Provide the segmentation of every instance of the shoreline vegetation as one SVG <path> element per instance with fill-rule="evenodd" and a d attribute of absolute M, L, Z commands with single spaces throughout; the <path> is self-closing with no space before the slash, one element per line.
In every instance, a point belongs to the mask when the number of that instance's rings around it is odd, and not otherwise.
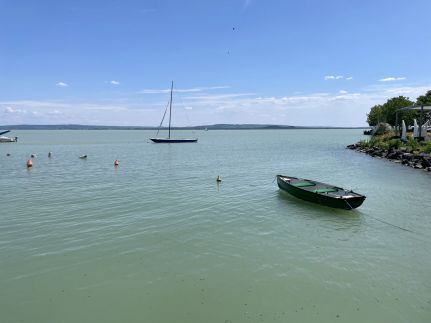
<path fill-rule="evenodd" d="M 388 132 L 382 135 L 375 135 L 369 140 L 362 140 L 355 144 L 348 145 L 346 148 L 370 155 L 371 157 L 382 158 L 386 159 L 395 163 L 399 163 L 416 169 L 420 169 L 431 172 L 431 141 L 425 142 L 420 142 L 413 139 L 411 133 L 407 135 L 407 140 L 403 141 L 395 136 L 395 132 Z"/>
<path fill-rule="evenodd" d="M 171 127 L 171 129 L 180 130 L 260 130 L 293 129 L 366 129 L 369 127 L 343 127 L 321 126 L 296 126 L 282 125 L 260 124 L 215 124 L 213 125 L 204 125 L 184 127 Z M 97 125 L 62 124 L 57 125 L 0 125 L 0 130 L 55 130 L 157 130 L 159 127 L 139 126 L 119 126 Z M 161 127 L 164 131 L 168 127 Z"/>
<path fill-rule="evenodd" d="M 401 139 L 401 120 L 408 126 L 413 124 L 417 127 L 421 127 L 431 120 L 431 114 L 428 108 L 424 114 L 424 106 L 431 106 L 431 89 L 426 94 L 418 97 L 415 102 L 403 96 L 395 97 L 387 100 L 385 104 L 373 106 L 367 116 L 367 123 L 374 129 L 366 132 L 373 136 L 368 140 L 362 140 L 354 144 L 348 145 L 347 148 L 368 154 L 373 157 L 382 158 L 417 169 L 422 169 L 431 173 L 431 141 L 428 133 L 420 138 L 415 138 L 411 132 L 407 132 L 404 138 Z M 420 120 L 419 126 L 415 121 Z M 398 129 L 397 133 L 392 129 Z M 421 114 L 417 108 L 420 107 Z"/>

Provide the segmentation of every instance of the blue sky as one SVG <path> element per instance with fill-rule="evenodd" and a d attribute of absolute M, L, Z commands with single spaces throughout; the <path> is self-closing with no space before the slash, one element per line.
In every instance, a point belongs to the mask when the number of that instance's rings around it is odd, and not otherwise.
<path fill-rule="evenodd" d="M 157 1 L 113 0 L 62 1 L 0 0 L 0 124 L 90 124 L 155 126 L 159 123 L 168 99 L 171 79 L 175 81 L 174 106 L 174 124 L 178 126 L 223 123 L 255 123 L 318 126 L 364 126 L 369 108 L 393 96 L 404 95 L 413 99 L 431 89 L 431 18 L 431 1 L 306 0 L 288 1 L 239 0 L 199 1 Z"/>

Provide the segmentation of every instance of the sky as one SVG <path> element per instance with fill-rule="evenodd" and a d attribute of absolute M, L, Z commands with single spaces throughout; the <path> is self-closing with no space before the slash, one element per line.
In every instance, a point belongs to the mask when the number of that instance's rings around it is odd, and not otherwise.
<path fill-rule="evenodd" d="M 427 0 L 325 0 L 208 0 L 204 1 L 130 0 L 0 0 L 0 125 L 33 124 L 68 124 L 142 126 L 158 126 L 169 98 L 170 84 L 174 80 L 173 109 L 173 126 L 207 125 L 221 123 L 240 124 L 274 124 L 300 126 L 366 126 L 366 115 L 374 104 L 383 104 L 388 98 L 401 95 L 414 99 L 431 89 L 431 1 Z"/>

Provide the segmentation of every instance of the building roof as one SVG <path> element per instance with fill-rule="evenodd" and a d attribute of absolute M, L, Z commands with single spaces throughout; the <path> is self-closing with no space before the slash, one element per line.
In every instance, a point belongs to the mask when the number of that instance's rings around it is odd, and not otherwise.
<path fill-rule="evenodd" d="M 396 112 L 408 110 L 412 110 L 421 111 L 423 108 L 423 111 L 431 111 L 431 105 L 424 105 L 422 106 L 415 105 L 411 106 L 402 108 L 396 110 Z"/>

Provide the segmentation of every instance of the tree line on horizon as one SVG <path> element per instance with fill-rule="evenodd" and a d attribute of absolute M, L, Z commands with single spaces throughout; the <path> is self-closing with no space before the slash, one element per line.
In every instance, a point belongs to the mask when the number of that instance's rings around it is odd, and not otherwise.
<path fill-rule="evenodd" d="M 415 105 L 418 106 L 427 105 L 431 105 L 431 89 L 424 94 L 418 97 L 415 102 L 410 100 L 408 97 L 400 96 L 389 99 L 383 104 L 379 104 L 372 107 L 370 111 L 367 115 L 367 123 L 371 126 L 375 126 L 381 122 L 389 123 L 391 126 L 395 126 L 396 120 L 396 112 L 398 109 Z M 407 125 L 412 125 L 414 119 L 418 119 L 420 117 L 420 113 L 415 110 L 406 110 L 404 111 L 400 111 L 398 117 L 400 118 L 397 120 L 404 120 Z"/>

